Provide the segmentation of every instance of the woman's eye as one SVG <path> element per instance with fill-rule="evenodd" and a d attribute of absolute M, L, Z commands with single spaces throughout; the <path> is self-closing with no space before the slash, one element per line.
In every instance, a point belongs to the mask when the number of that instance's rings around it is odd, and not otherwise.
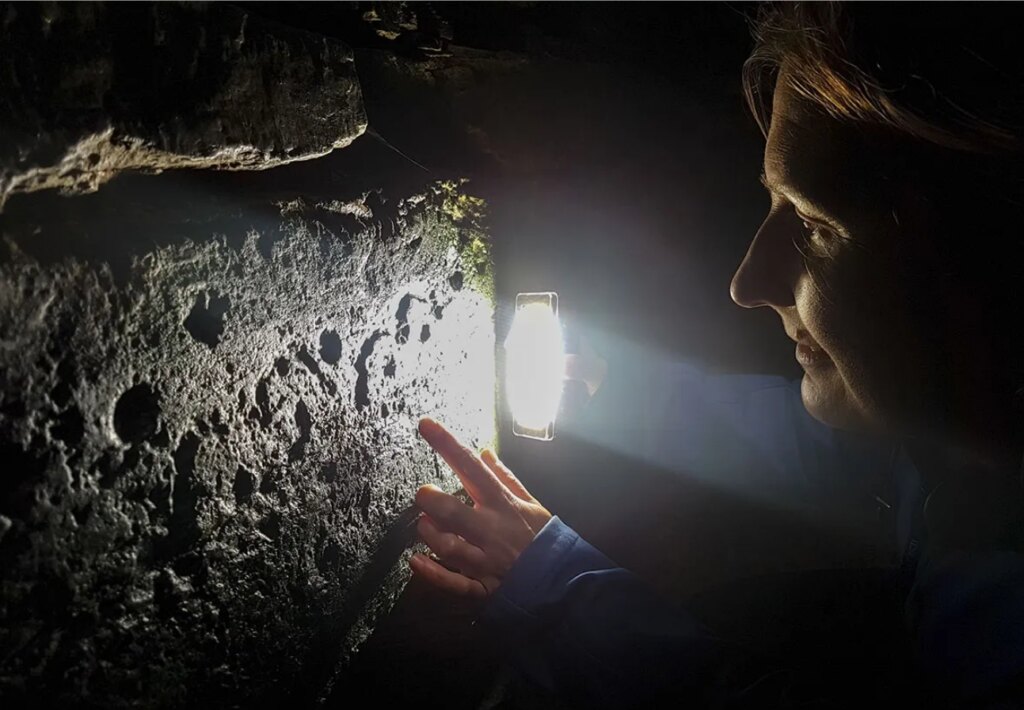
<path fill-rule="evenodd" d="M 804 219 L 800 220 L 808 238 L 820 239 L 828 234 L 829 231 L 818 224 L 813 223 Z"/>
<path fill-rule="evenodd" d="M 839 245 L 839 241 L 835 238 L 835 233 L 830 229 L 818 223 L 813 222 L 798 215 L 801 227 L 800 248 L 804 256 L 825 257 L 834 256 L 836 249 Z"/>

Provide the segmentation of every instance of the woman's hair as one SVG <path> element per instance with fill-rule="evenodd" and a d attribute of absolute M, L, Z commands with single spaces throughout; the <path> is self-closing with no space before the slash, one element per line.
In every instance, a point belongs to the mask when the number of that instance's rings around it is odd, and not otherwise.
<path fill-rule="evenodd" d="M 1014 14 L 995 4 L 951 3 L 881 3 L 789 2 L 762 6 L 753 26 L 755 48 L 744 66 L 743 83 L 748 104 L 765 134 L 770 123 L 771 98 L 778 78 L 783 75 L 788 88 L 837 120 L 878 126 L 934 146 L 975 154 L 1004 154 L 1024 151 L 1024 57 L 1019 44 L 1019 26 Z"/>
<path fill-rule="evenodd" d="M 870 128 L 897 140 L 880 162 L 887 167 L 883 179 L 916 186 L 932 212 L 927 233 L 909 240 L 907 283 L 943 282 L 948 273 L 966 277 L 973 295 L 987 299 L 994 307 L 978 317 L 998 317 L 1002 349 L 1009 361 L 1011 385 L 1024 418 L 1023 302 L 1018 291 L 1024 280 L 1024 51 L 1020 48 L 1019 7 L 989 3 L 887 3 L 791 2 L 761 6 L 752 28 L 755 46 L 743 69 L 743 86 L 749 107 L 766 136 L 771 120 L 772 97 L 779 83 L 838 122 Z M 918 304 L 922 320 L 942 317 L 928 301 Z M 925 269 L 918 257 L 939 258 Z M 925 242 L 930 255 L 913 250 Z"/>

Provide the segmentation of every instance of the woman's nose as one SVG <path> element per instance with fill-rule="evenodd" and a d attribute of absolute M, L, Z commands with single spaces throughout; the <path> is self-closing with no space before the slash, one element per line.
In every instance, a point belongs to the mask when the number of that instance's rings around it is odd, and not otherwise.
<path fill-rule="evenodd" d="M 769 215 L 753 238 L 746 254 L 733 277 L 730 288 L 730 294 L 735 303 L 746 308 L 769 306 L 781 308 L 794 305 L 794 295 L 796 284 L 803 267 L 803 260 L 781 220 Z"/>

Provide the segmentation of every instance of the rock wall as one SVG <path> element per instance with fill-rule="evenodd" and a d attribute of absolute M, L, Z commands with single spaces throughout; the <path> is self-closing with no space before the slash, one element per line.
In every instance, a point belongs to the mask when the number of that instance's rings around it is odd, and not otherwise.
<path fill-rule="evenodd" d="M 1 223 L 6 250 L 0 270 L 0 649 L 0 694 L 6 701 L 112 707 L 243 706 L 314 700 L 327 690 L 333 674 L 403 587 L 411 499 L 417 486 L 431 481 L 451 490 L 458 485 L 414 432 L 419 415 L 440 416 L 480 446 L 494 438 L 493 330 L 487 245 L 478 224 L 480 204 L 445 182 L 397 199 L 375 191 L 345 199 L 282 197 L 271 204 L 238 206 L 228 215 L 200 202 L 177 214 L 123 204 L 120 193 L 15 201 Z M 157 232 L 178 239 L 137 253 L 121 275 L 101 261 L 70 257 L 42 261 L 29 255 L 41 240 L 72 244 L 97 233 L 129 232 L 142 243 Z"/>
<path fill-rule="evenodd" d="M 361 135 L 368 126 L 352 50 L 337 39 L 270 20 L 237 6 L 215 3 L 4 3 L 0 5 L 0 496 L 0 707 L 279 707 L 347 696 L 332 684 L 405 586 L 415 488 L 429 481 L 455 491 L 458 483 L 415 433 L 419 416 L 434 415 L 478 447 L 495 440 L 493 271 L 481 203 L 443 173 L 426 174 L 386 149 L 386 160 L 369 160 Z"/>

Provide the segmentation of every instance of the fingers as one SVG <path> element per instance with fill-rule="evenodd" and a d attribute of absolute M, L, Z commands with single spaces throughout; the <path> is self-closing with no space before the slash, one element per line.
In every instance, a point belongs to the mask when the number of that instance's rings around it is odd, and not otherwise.
<path fill-rule="evenodd" d="M 435 561 L 420 553 L 416 553 L 410 559 L 409 564 L 415 574 L 420 575 L 434 586 L 458 595 L 473 598 L 485 598 L 488 594 L 488 590 L 483 583 L 447 569 Z"/>
<path fill-rule="evenodd" d="M 431 549 L 433 553 L 447 564 L 469 574 L 482 572 L 486 569 L 487 558 L 484 552 L 478 547 L 469 543 L 454 533 L 441 530 L 428 516 L 424 514 L 417 523 L 417 529 L 422 540 Z"/>
<path fill-rule="evenodd" d="M 477 512 L 457 498 L 432 485 L 428 484 L 419 488 L 415 497 L 416 505 L 444 530 L 453 532 L 472 541 L 478 541 L 480 537 Z"/>
<path fill-rule="evenodd" d="M 456 474 L 473 500 L 482 504 L 495 504 L 505 500 L 503 488 L 493 472 L 468 448 L 464 446 L 438 422 L 428 418 L 420 419 L 419 431 L 427 441 L 444 459 Z"/>
<path fill-rule="evenodd" d="M 488 449 L 482 452 L 481 457 L 483 461 L 495 475 L 499 481 L 503 484 L 518 498 L 523 501 L 531 503 L 535 503 L 536 501 L 510 469 L 509 469 L 500 461 L 492 450 Z"/>

